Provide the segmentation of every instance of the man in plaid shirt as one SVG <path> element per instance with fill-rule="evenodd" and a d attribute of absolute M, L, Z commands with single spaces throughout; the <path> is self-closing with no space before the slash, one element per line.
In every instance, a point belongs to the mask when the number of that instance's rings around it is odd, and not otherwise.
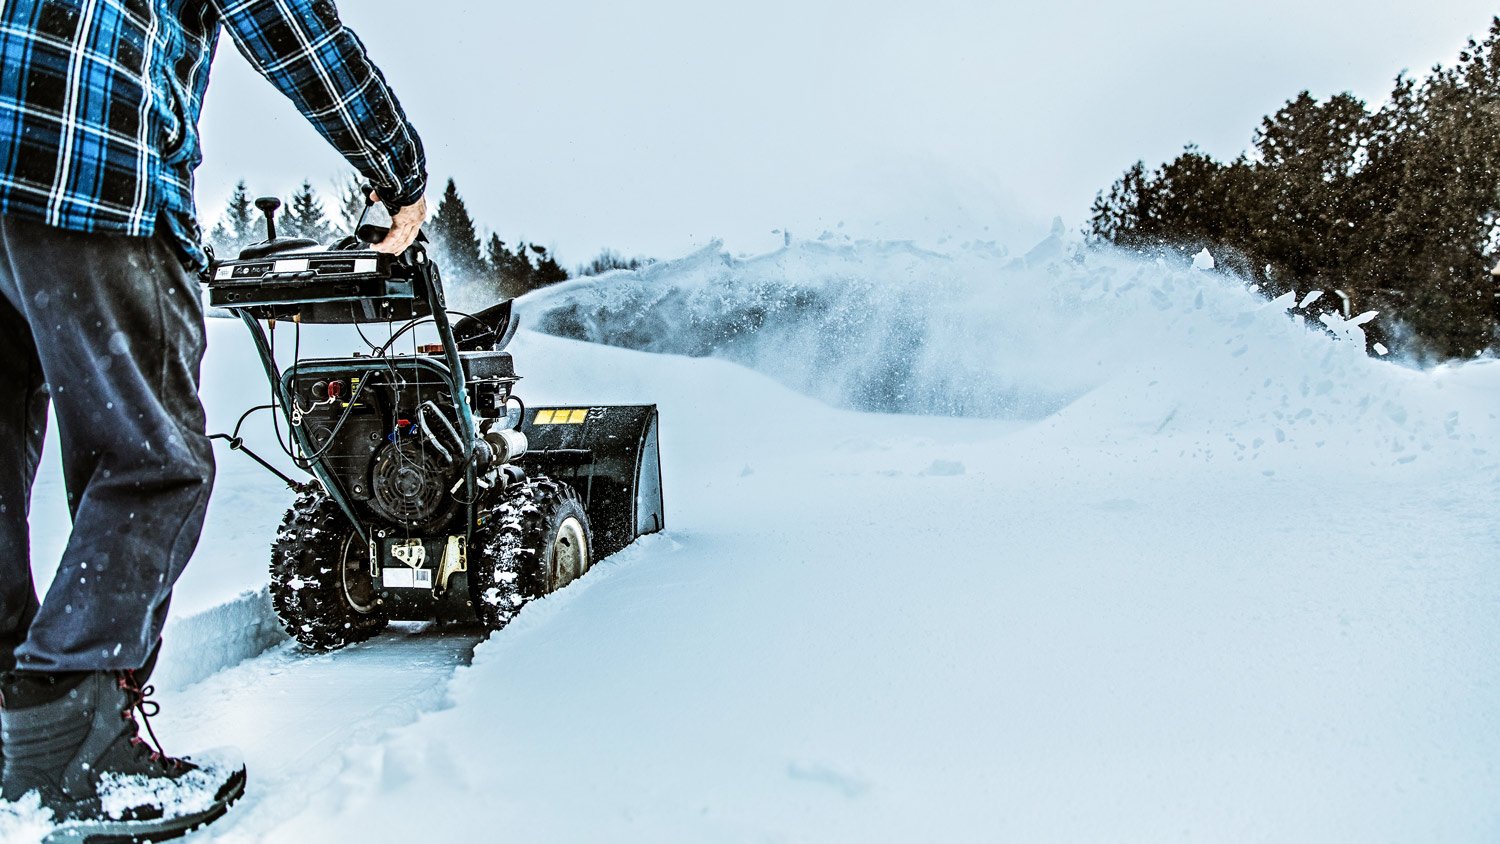
<path fill-rule="evenodd" d="M 197 280 L 206 263 L 194 212 L 193 171 L 201 159 L 196 126 L 220 27 L 253 65 L 369 180 L 393 214 L 391 233 L 376 248 L 397 254 L 410 246 L 425 215 L 426 172 L 421 144 L 391 90 L 329 0 L 0 0 L 0 398 L 0 671 L 0 732 L 5 800 L 32 793 L 78 836 L 172 835 L 218 817 L 244 789 L 244 768 L 234 761 L 173 760 L 141 741 L 134 712 L 147 710 L 145 682 L 154 661 L 172 589 L 199 537 L 213 476 L 213 461 L 197 391 L 205 338 Z M 46 600 L 38 602 L 29 566 L 27 513 L 49 405 L 56 412 L 74 530 Z"/>

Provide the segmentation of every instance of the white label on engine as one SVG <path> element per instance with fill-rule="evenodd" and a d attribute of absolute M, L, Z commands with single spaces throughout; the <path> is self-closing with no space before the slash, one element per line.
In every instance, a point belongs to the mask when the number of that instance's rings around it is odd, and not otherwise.
<path fill-rule="evenodd" d="M 364 258 L 354 260 L 354 272 L 360 274 L 373 274 L 377 272 L 378 268 L 378 264 L 377 259 L 371 258 Z"/>
<path fill-rule="evenodd" d="M 414 588 L 431 589 L 433 573 L 430 569 L 416 569 L 405 567 L 388 567 L 382 569 L 382 582 L 385 588 Z"/>
<path fill-rule="evenodd" d="M 281 273 L 308 271 L 310 264 L 308 259 L 281 259 L 274 262 L 274 272 Z"/>

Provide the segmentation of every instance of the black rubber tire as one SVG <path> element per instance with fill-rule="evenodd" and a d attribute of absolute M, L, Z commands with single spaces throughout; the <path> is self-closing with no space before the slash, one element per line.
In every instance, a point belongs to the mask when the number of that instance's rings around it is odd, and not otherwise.
<path fill-rule="evenodd" d="M 315 482 L 298 487 L 296 502 L 285 516 L 272 548 L 270 591 L 274 607 L 288 634 L 304 647 L 316 651 L 332 651 L 369 638 L 384 628 L 388 620 L 375 602 L 374 585 L 369 582 L 366 548 L 339 507 Z M 367 588 L 370 604 L 364 613 L 351 602 L 344 578 L 352 575 L 363 580 L 354 582 L 353 588 Z"/>
<path fill-rule="evenodd" d="M 553 591 L 555 584 L 549 569 L 548 551 L 557 542 L 564 523 L 573 518 L 581 525 L 586 560 L 581 576 L 592 562 L 592 537 L 584 507 L 571 487 L 542 475 L 513 483 L 477 517 L 468 567 L 471 599 L 480 622 L 491 631 L 505 627 L 526 603 Z"/>

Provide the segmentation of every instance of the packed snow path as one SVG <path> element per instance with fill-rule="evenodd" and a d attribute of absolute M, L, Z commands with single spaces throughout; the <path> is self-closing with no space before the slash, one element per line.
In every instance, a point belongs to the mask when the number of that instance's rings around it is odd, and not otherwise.
<path fill-rule="evenodd" d="M 432 625 L 395 625 L 381 635 L 333 654 L 308 654 L 289 643 L 186 689 L 158 694 L 164 716 L 157 719 L 156 732 L 170 753 L 228 745 L 241 749 L 251 776 L 245 795 L 231 814 L 213 827 L 213 834 L 226 841 L 276 840 L 270 830 L 307 809 L 309 794 L 325 800 L 347 774 L 380 754 L 378 742 L 393 728 L 404 726 L 443 704 L 447 682 L 457 667 L 469 664 L 479 636 L 474 630 L 441 629 Z"/>

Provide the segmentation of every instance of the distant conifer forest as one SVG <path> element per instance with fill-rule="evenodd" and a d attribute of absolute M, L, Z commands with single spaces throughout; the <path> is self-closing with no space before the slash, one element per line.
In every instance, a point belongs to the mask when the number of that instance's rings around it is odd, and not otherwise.
<path fill-rule="evenodd" d="M 1452 67 L 1435 66 L 1425 77 L 1398 76 L 1387 101 L 1374 108 L 1347 92 L 1319 100 L 1305 91 L 1262 120 L 1249 151 L 1230 161 L 1219 161 L 1193 146 L 1154 170 L 1139 161 L 1095 201 L 1087 231 L 1094 238 L 1135 250 L 1192 253 L 1208 247 L 1221 269 L 1242 275 L 1272 294 L 1320 289 L 1329 294 L 1322 301 L 1349 313 L 1381 312 L 1367 328 L 1386 345 L 1426 359 L 1467 358 L 1497 347 L 1497 282 L 1490 272 L 1500 258 L 1500 18 L 1494 19 L 1484 40 L 1470 40 Z"/>

